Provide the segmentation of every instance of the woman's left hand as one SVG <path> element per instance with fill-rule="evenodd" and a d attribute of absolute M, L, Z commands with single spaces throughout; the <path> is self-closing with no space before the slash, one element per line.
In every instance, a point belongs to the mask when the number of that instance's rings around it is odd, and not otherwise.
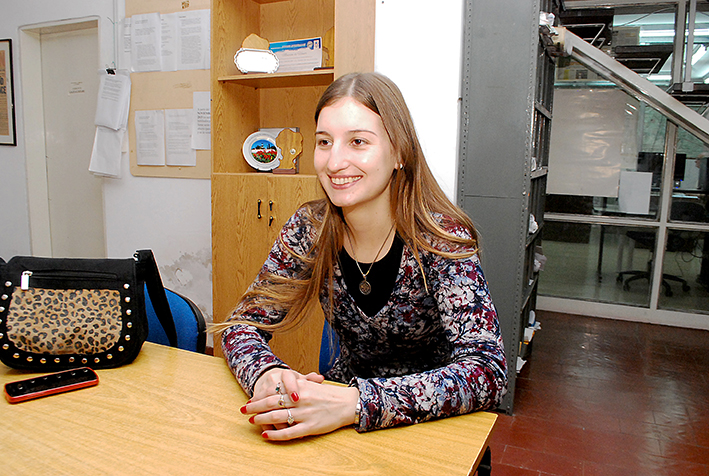
<path fill-rule="evenodd" d="M 257 400 L 253 399 L 242 408 L 242 412 L 253 415 L 248 420 L 253 424 L 259 425 L 263 428 L 262 436 L 267 439 L 276 441 L 293 439 L 311 435 L 323 434 L 354 423 L 356 406 L 359 399 L 359 390 L 354 387 L 344 387 L 320 383 L 303 379 L 298 381 L 299 397 L 295 402 L 288 394 L 275 394 L 266 396 Z"/>

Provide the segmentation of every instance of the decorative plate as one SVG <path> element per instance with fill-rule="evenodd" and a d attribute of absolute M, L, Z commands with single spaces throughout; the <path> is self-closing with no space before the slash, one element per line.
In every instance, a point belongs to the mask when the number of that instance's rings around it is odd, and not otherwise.
<path fill-rule="evenodd" d="M 269 171 L 278 167 L 282 159 L 282 155 L 280 150 L 276 144 L 276 137 L 269 133 L 261 131 L 252 134 L 247 138 L 243 145 L 242 151 L 245 159 L 249 165 L 258 170 L 263 171 Z"/>
<path fill-rule="evenodd" d="M 242 48 L 234 55 L 234 62 L 238 69 L 243 73 L 274 73 L 278 70 L 279 64 L 278 58 L 272 51 L 268 50 Z"/>

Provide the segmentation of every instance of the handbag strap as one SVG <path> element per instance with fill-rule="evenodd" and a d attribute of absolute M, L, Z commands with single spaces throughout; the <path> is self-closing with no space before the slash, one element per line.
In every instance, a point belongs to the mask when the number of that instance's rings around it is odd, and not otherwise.
<path fill-rule="evenodd" d="M 155 259 L 152 250 L 147 250 L 137 250 L 134 256 L 137 260 L 137 265 L 138 277 L 143 279 L 146 285 L 152 305 L 169 341 L 171 347 L 178 347 L 176 328 L 165 291 Z"/>

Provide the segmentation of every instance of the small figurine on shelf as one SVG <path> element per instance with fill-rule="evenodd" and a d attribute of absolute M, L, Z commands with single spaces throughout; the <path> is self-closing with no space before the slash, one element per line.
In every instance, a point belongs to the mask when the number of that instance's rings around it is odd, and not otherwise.
<path fill-rule="evenodd" d="M 276 146 L 281 150 L 282 159 L 279 166 L 271 171 L 275 174 L 297 174 L 299 170 L 299 158 L 302 153 L 303 145 L 303 137 L 300 132 L 296 132 L 285 127 L 278 135 L 276 139 Z"/>

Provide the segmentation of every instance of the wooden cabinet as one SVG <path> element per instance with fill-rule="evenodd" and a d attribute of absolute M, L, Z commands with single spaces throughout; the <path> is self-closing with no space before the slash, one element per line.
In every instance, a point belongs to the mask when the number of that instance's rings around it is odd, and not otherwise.
<path fill-rule="evenodd" d="M 284 223 L 303 202 L 323 196 L 313 169 L 314 131 L 314 112 L 319 97 L 335 78 L 350 72 L 373 70 L 375 0 L 212 0 L 212 57 L 211 84 L 212 106 L 212 223 L 214 322 L 223 322 L 258 272 Z M 325 35 L 334 28 L 334 68 L 308 72 L 264 74 L 241 74 L 235 67 L 233 59 L 244 38 L 254 33 L 272 42 Z M 279 175 L 255 172 L 245 161 L 241 153 L 243 141 L 258 128 L 298 127 L 304 138 L 299 175 Z M 316 371 L 323 320 L 322 313 L 317 313 L 296 331 L 276 335 L 271 344 L 274 352 L 299 371 Z M 215 344 L 215 352 L 221 352 Z"/>
<path fill-rule="evenodd" d="M 227 316 L 236 305 L 239 298 L 255 278 L 285 221 L 294 213 L 300 204 L 323 195 L 316 177 L 312 175 L 277 176 L 272 174 L 215 174 L 212 180 L 213 214 L 213 284 L 215 316 Z M 303 328 L 275 336 L 271 344 L 277 354 L 294 367 L 317 370 L 317 359 L 323 323 L 321 314 L 312 318 Z"/>

